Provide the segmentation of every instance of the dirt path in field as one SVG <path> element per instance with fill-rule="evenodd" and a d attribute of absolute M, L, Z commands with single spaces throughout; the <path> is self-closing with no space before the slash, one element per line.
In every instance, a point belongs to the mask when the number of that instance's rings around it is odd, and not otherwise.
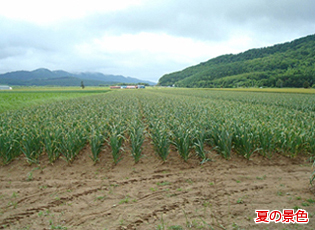
<path fill-rule="evenodd" d="M 150 144 L 145 141 L 144 148 L 145 157 L 135 166 L 132 158 L 127 150 L 122 161 L 114 167 L 108 146 L 101 154 L 101 159 L 98 164 L 94 165 L 89 157 L 90 151 L 88 146 L 69 167 L 64 160 L 59 159 L 52 167 L 44 156 L 41 160 L 41 165 L 27 165 L 22 157 L 9 165 L 0 167 L 0 229 L 67 229 L 113 229 L 235 229 L 315 229 L 315 196 L 309 189 L 309 178 L 311 171 L 311 164 L 301 158 L 292 160 L 279 155 L 270 160 L 256 156 L 250 162 L 234 154 L 228 162 L 214 152 L 209 154 L 212 160 L 200 166 L 198 159 L 191 158 L 186 164 L 182 161 L 176 152 L 172 150 L 167 162 L 163 164 L 154 154 Z M 309 214 L 309 225 L 264 224 L 255 225 L 254 220 L 257 216 L 254 209 L 265 209 L 274 210 L 291 209 L 295 207 L 305 209 Z"/>

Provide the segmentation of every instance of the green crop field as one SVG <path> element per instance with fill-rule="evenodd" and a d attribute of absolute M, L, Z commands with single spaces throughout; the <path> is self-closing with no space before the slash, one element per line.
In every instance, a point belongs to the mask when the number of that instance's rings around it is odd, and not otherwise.
<path fill-rule="evenodd" d="M 236 91 L 255 92 L 263 92 L 280 93 L 288 93 L 307 94 L 315 94 L 315 89 L 313 88 L 306 88 L 308 89 L 302 88 L 210 88 L 207 90 L 218 90 L 223 91 L 221 90 L 228 91 Z"/>
<path fill-rule="evenodd" d="M 86 96 L 97 93 L 102 93 L 110 91 L 105 89 L 99 90 L 92 89 L 84 90 L 78 90 L 78 88 L 74 89 L 69 87 L 70 88 L 48 88 L 50 89 L 44 88 L 24 88 L 18 89 L 11 91 L 0 91 L 0 113 L 10 110 L 14 110 L 27 107 L 34 106 L 41 104 L 45 104 L 57 101 Z"/>
<path fill-rule="evenodd" d="M 315 99 L 313 95 L 303 94 L 289 94 L 242 92 L 184 89 L 160 89 L 158 90 L 121 90 L 103 94 L 66 100 L 13 111 L 7 111 L 0 114 L 0 156 L 3 164 L 8 164 L 15 158 L 23 153 L 29 163 L 37 163 L 41 154 L 47 154 L 51 163 L 61 157 L 69 163 L 73 161 L 82 148 L 89 143 L 92 151 L 91 158 L 96 162 L 102 147 L 106 141 L 111 146 L 114 164 L 118 164 L 122 157 L 122 145 L 128 138 L 135 162 L 139 161 L 142 155 L 142 144 L 145 137 L 150 139 L 157 155 L 164 161 L 168 158 L 170 144 L 175 146 L 179 155 L 184 161 L 188 161 L 193 154 L 197 154 L 201 161 L 207 161 L 205 146 L 209 146 L 221 154 L 223 158 L 229 159 L 233 151 L 249 160 L 254 153 L 270 158 L 276 153 L 280 153 L 289 157 L 294 157 L 300 154 L 309 154 L 312 158 L 315 153 Z M 17 101 L 40 100 L 45 96 L 49 97 L 49 93 L 14 93 Z M 6 101 L 10 93 L 2 93 L 1 97 Z M 67 92 L 58 92 L 57 95 L 63 95 Z M 78 92 L 69 95 L 77 97 Z"/>

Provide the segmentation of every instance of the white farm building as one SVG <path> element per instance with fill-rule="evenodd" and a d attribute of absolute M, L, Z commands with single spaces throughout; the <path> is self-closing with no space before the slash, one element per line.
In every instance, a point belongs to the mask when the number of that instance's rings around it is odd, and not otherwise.
<path fill-rule="evenodd" d="M 12 90 L 12 87 L 10 87 L 6 85 L 0 85 L 0 90 Z"/>

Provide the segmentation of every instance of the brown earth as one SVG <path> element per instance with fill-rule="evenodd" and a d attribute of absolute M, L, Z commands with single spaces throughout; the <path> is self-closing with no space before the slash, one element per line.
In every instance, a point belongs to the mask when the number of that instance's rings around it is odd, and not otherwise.
<path fill-rule="evenodd" d="M 63 159 L 57 160 L 54 165 L 48 164 L 48 159 L 43 155 L 40 165 L 28 165 L 22 157 L 8 165 L 0 167 L 0 229 L 67 229 L 113 229 L 266 229 L 315 229 L 315 197 L 309 186 L 309 178 L 312 171 L 311 164 L 307 162 L 307 157 L 292 159 L 277 154 L 270 160 L 257 155 L 249 161 L 233 153 L 232 159 L 227 161 L 214 152 L 208 153 L 212 160 L 201 165 L 197 158 L 192 158 L 186 163 L 182 161 L 176 151 L 172 150 L 166 163 L 161 162 L 154 153 L 151 144 L 146 140 L 143 151 L 145 155 L 138 164 L 134 164 L 129 150 L 125 151 L 123 160 L 117 165 L 113 165 L 109 146 L 102 151 L 99 162 L 95 166 L 89 157 L 90 151 L 88 146 L 80 153 L 75 161 L 69 166 Z M 276 223 L 270 224 L 255 224 L 253 219 L 257 217 L 255 210 L 260 209 L 276 210 L 289 209 L 299 207 L 306 210 L 309 215 L 309 223 L 305 225 Z"/>

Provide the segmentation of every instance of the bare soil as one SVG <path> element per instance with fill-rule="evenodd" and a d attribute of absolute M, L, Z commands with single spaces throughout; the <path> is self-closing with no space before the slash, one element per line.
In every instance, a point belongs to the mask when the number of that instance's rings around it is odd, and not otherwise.
<path fill-rule="evenodd" d="M 128 149 L 123 154 L 124 158 L 117 165 L 113 165 L 110 148 L 106 147 L 101 153 L 100 162 L 94 165 L 89 157 L 90 151 L 89 145 L 79 154 L 74 162 L 69 165 L 63 159 L 58 159 L 54 165 L 50 165 L 46 156 L 42 156 L 40 165 L 28 165 L 22 156 L 7 166 L 0 166 L 0 229 L 136 229 L 143 230 L 156 229 L 315 229 L 315 204 L 306 200 L 311 199 L 315 200 L 315 196 L 309 185 L 309 180 L 312 170 L 311 163 L 307 162 L 308 157 L 300 157 L 292 159 L 277 154 L 270 160 L 257 155 L 249 161 L 233 153 L 231 160 L 226 160 L 213 151 L 208 154 L 212 160 L 201 165 L 197 158 L 193 157 L 185 164 L 173 148 L 165 164 L 155 155 L 150 143 L 146 140 L 143 152 L 145 156 L 136 165 Z M 309 215 L 309 223 L 305 225 L 276 223 L 268 224 L 255 224 L 254 220 L 257 216 L 255 210 L 259 209 L 278 210 L 297 208 L 301 208 L 307 211 Z"/>

